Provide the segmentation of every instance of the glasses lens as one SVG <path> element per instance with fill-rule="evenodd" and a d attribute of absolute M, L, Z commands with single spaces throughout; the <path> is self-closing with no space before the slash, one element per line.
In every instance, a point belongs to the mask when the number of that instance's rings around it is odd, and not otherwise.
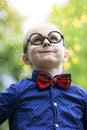
<path fill-rule="evenodd" d="M 60 33 L 56 31 L 52 31 L 54 32 L 49 33 L 48 37 L 49 39 L 52 43 L 56 43 L 60 42 L 62 38 Z"/>
<path fill-rule="evenodd" d="M 30 38 L 30 42 L 35 45 L 40 45 L 43 41 L 43 39 L 42 35 L 38 34 L 39 33 L 35 33 L 33 34 L 32 34 Z"/>

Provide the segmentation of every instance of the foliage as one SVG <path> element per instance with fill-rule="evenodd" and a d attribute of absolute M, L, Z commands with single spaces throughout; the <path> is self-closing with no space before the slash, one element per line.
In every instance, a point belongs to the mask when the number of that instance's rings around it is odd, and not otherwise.
<path fill-rule="evenodd" d="M 22 24 L 23 18 L 19 15 L 17 11 L 10 7 L 7 1 L 5 0 L 0 0 L 0 73 L 2 76 L 2 73 L 7 72 L 13 73 L 12 74 L 15 78 L 16 79 L 20 78 L 18 77 L 21 69 L 22 69 L 21 55 L 22 51 L 22 45 L 21 45 L 23 41 L 22 35 L 23 37 L 22 30 Z"/>
<path fill-rule="evenodd" d="M 50 21 L 55 24 L 61 29 L 63 34 L 64 34 L 65 41 L 67 44 L 68 51 L 69 55 L 69 61 L 65 63 L 64 64 L 65 70 L 72 73 L 72 76 L 73 82 L 78 84 L 82 86 L 86 89 L 87 89 L 86 82 L 85 83 L 87 75 L 86 72 L 86 66 L 87 62 L 86 58 L 87 50 L 87 17 L 87 1 L 85 0 L 77 0 L 79 1 L 74 0 L 70 0 L 68 4 L 66 6 L 62 7 L 58 6 L 59 5 L 54 5 L 54 6 L 51 12 L 49 17 L 49 21 Z"/>

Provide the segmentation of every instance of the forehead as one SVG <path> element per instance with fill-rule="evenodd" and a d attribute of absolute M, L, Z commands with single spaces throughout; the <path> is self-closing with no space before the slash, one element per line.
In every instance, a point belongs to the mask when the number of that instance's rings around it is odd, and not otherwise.
<path fill-rule="evenodd" d="M 54 25 L 50 23 L 42 23 L 38 24 L 34 26 L 27 32 L 27 34 L 28 38 L 31 34 L 35 33 L 39 33 L 43 35 L 48 35 L 48 33 L 52 31 L 56 31 L 60 32 L 60 30 Z"/>

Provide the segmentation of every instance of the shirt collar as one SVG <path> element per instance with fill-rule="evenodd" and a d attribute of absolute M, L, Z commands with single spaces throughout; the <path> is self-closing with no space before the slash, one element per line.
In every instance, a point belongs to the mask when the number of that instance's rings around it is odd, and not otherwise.
<path fill-rule="evenodd" d="M 32 72 L 32 80 L 36 82 L 37 82 L 37 79 L 39 72 L 43 72 L 44 71 L 34 70 Z M 51 73 L 45 72 L 46 73 L 50 74 Z"/>
<path fill-rule="evenodd" d="M 37 79 L 39 72 L 43 72 L 44 71 L 34 70 L 32 72 L 32 80 L 36 82 L 37 82 Z M 46 71 L 45 73 L 47 73 Z M 62 71 L 62 73 L 63 73 L 63 72 Z M 50 73 L 49 72 L 49 74 L 50 74 Z M 55 76 L 54 75 L 54 77 L 55 77 Z"/>
<path fill-rule="evenodd" d="M 32 80 L 36 82 L 37 82 L 37 77 L 40 71 L 36 70 L 33 70 L 32 73 Z"/>

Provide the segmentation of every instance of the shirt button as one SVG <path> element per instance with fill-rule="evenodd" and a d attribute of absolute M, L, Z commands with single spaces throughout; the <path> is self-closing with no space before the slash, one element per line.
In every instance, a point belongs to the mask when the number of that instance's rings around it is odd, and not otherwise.
<path fill-rule="evenodd" d="M 55 127 L 58 128 L 60 126 L 57 124 L 55 124 Z"/>
<path fill-rule="evenodd" d="M 53 106 L 57 106 L 57 103 L 56 102 L 52 103 L 55 105 Z"/>

